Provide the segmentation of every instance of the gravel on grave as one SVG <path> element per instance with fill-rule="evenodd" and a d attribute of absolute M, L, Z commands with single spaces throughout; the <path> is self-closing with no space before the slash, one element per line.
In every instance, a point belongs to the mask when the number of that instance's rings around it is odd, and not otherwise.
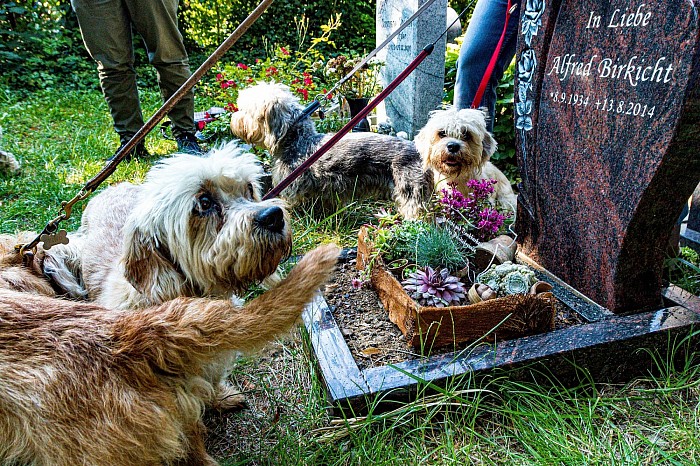
<path fill-rule="evenodd" d="M 399 328 L 389 320 L 388 312 L 386 312 L 376 293 L 368 284 L 359 289 L 352 288 L 352 279 L 360 279 L 360 273 L 356 268 L 356 260 L 339 263 L 324 290 L 323 295 L 360 370 L 417 359 L 421 357 L 417 350 L 410 347 Z M 559 303 L 557 303 L 555 322 L 555 330 L 585 322 L 577 315 Z M 442 354 L 462 349 L 465 345 L 459 347 L 451 346 L 432 350 L 431 354 Z"/>

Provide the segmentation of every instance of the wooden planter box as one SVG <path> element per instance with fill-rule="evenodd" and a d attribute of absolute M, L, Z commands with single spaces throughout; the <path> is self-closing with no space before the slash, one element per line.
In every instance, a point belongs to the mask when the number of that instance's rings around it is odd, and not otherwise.
<path fill-rule="evenodd" d="M 430 348 L 471 342 L 482 339 L 489 341 L 500 340 L 507 340 L 554 330 L 555 306 L 556 300 L 551 292 L 547 292 L 534 295 L 514 295 L 462 306 L 453 306 L 441 308 L 420 306 L 405 292 L 400 282 L 385 268 L 381 258 L 376 258 L 373 264 L 370 279 L 372 285 L 389 315 L 390 320 L 400 328 L 410 345 L 415 348 Z M 367 238 L 367 230 L 363 226 L 358 237 L 357 267 L 360 271 L 366 267 L 372 252 L 372 247 Z"/>

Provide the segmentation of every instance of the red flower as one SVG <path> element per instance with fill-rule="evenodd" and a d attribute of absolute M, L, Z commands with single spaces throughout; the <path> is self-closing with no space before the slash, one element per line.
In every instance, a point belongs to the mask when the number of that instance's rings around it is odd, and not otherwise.
<path fill-rule="evenodd" d="M 271 66 L 265 70 L 266 74 L 266 77 L 268 77 L 272 75 L 276 75 L 278 74 L 278 70 L 275 66 Z"/>
<path fill-rule="evenodd" d="M 226 104 L 225 109 L 226 111 L 235 112 L 239 110 L 234 104 L 229 102 L 229 103 Z"/>
<path fill-rule="evenodd" d="M 304 78 L 303 81 L 304 85 L 308 86 L 312 84 L 312 78 L 310 74 L 306 72 L 303 73 Z"/>
<path fill-rule="evenodd" d="M 218 81 L 222 81 L 224 79 L 224 75 L 221 73 L 217 73 L 216 76 L 216 80 Z"/>
<path fill-rule="evenodd" d="M 256 58 L 255 61 L 256 64 L 260 63 L 262 60 L 258 58 Z"/>
<path fill-rule="evenodd" d="M 308 100 L 308 90 L 304 88 L 299 88 L 295 90 L 301 94 L 302 94 L 305 100 Z"/>
<path fill-rule="evenodd" d="M 204 129 L 206 125 L 206 122 L 203 120 L 201 120 L 197 122 L 197 127 L 200 131 Z"/>
<path fill-rule="evenodd" d="M 230 85 L 230 81 L 224 81 L 220 83 L 220 87 L 223 89 L 225 89 L 229 87 Z"/>
<path fill-rule="evenodd" d="M 300 80 L 297 78 L 296 78 L 292 80 L 291 83 L 293 85 L 300 83 Z"/>
<path fill-rule="evenodd" d="M 280 48 L 280 49 L 283 55 L 289 55 L 290 53 L 283 47 Z"/>
<path fill-rule="evenodd" d="M 254 81 L 255 80 L 251 77 L 250 77 L 245 80 L 249 83 L 253 83 Z"/>
<path fill-rule="evenodd" d="M 243 70 L 248 70 L 249 68 L 248 66 L 242 63 L 238 63 L 237 67 Z"/>
<path fill-rule="evenodd" d="M 331 99 L 333 98 L 333 94 L 331 93 L 329 94 L 327 89 L 324 88 L 322 92 L 326 97 L 327 99 Z"/>

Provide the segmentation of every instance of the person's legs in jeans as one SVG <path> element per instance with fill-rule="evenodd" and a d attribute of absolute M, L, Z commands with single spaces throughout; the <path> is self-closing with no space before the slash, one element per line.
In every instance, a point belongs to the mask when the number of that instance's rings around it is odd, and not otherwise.
<path fill-rule="evenodd" d="M 126 0 L 127 6 L 136 30 L 143 38 L 146 46 L 150 63 L 156 68 L 158 75 L 158 81 L 163 99 L 167 101 L 191 75 L 188 58 L 177 23 L 178 0 Z M 194 112 L 194 92 L 189 90 L 168 114 L 173 126 L 173 134 L 177 139 L 184 134 L 191 134 L 195 133 Z"/>
<path fill-rule="evenodd" d="M 122 0 L 71 0 L 71 4 L 76 14 L 87 51 L 98 64 L 100 83 L 114 123 L 114 127 L 119 136 L 122 144 L 128 141 L 144 124 L 139 100 L 134 67 L 131 26 L 128 12 Z"/>
<path fill-rule="evenodd" d="M 457 72 L 454 93 L 454 106 L 459 109 L 470 107 L 502 33 L 504 24 L 507 5 L 507 0 L 479 0 L 476 6 L 467 30 L 457 63 Z M 510 63 L 516 51 L 519 26 L 519 5 L 509 19 L 508 27 L 499 57 L 481 101 L 478 107 L 486 107 L 491 117 L 487 123 L 489 132 L 493 130 L 493 124 L 496 102 L 496 88 L 505 70 Z"/>

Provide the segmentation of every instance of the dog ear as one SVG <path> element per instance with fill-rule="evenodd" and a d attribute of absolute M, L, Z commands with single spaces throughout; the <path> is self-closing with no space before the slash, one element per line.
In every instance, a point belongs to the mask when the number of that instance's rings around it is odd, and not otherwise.
<path fill-rule="evenodd" d="M 178 271 L 170 258 L 165 256 L 158 247 L 156 239 L 137 228 L 129 229 L 127 224 L 124 239 L 125 249 L 122 259 L 125 277 L 134 288 L 140 293 L 150 297 L 165 296 L 173 296 L 180 293 L 172 290 L 180 290 L 185 282 L 185 278 Z"/>
<path fill-rule="evenodd" d="M 497 148 L 497 142 L 488 131 L 484 131 L 484 136 L 482 142 L 482 156 L 483 162 L 487 162 L 495 152 Z"/>
<path fill-rule="evenodd" d="M 274 152 L 278 143 L 286 134 L 292 122 L 296 119 L 296 115 L 290 103 L 280 99 L 272 99 L 263 110 L 264 114 L 264 123 L 266 126 L 264 133 L 264 144 Z"/>

